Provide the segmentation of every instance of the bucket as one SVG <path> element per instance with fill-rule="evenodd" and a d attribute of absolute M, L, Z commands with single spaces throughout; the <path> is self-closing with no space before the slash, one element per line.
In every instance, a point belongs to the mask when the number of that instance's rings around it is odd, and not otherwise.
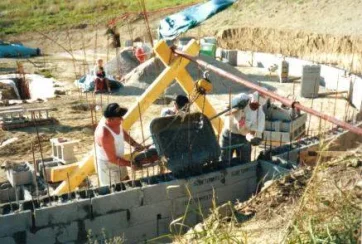
<path fill-rule="evenodd" d="M 200 54 L 202 54 L 206 56 L 215 57 L 216 55 L 216 46 L 215 44 L 207 43 L 203 43 L 205 44 L 201 44 Z"/>

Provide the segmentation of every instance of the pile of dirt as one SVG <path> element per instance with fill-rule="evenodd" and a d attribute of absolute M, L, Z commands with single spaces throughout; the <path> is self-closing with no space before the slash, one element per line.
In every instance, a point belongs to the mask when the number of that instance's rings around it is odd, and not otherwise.
<path fill-rule="evenodd" d="M 121 78 L 139 65 L 139 62 L 134 55 L 133 52 L 132 48 L 124 48 L 118 55 L 118 56 L 109 61 L 105 66 L 105 69 L 109 75 L 111 75 L 115 77 L 119 77 Z"/>
<path fill-rule="evenodd" d="M 130 72 L 124 77 L 124 81 L 125 85 L 121 92 L 122 94 L 133 95 L 141 95 L 156 79 L 163 71 L 166 68 L 158 58 L 152 58 L 141 64 Z M 230 90 L 234 93 L 243 92 L 248 92 L 249 89 L 229 79 L 219 76 L 213 72 L 209 72 L 208 78 L 212 82 L 213 86 L 212 94 L 228 94 Z M 245 75 L 236 68 L 226 63 L 216 60 L 211 57 L 200 55 L 201 59 L 221 69 L 239 77 L 252 81 L 256 83 L 260 77 L 249 75 Z M 186 68 L 191 76 L 195 81 L 203 77 L 204 70 L 194 63 L 190 63 Z M 165 94 L 167 95 L 184 94 L 184 93 L 181 87 L 173 81 L 174 83 L 166 89 Z M 271 86 L 266 88 L 271 89 Z"/>
<path fill-rule="evenodd" d="M 295 171 L 279 180 L 266 182 L 264 187 L 258 195 L 246 202 L 240 203 L 235 206 L 238 211 L 244 215 L 248 216 L 256 214 L 256 219 L 268 219 L 275 215 L 281 214 L 284 210 L 283 206 L 289 205 L 299 199 L 303 193 L 310 177 L 312 173 L 312 168 L 308 167 L 306 168 L 302 168 Z"/>

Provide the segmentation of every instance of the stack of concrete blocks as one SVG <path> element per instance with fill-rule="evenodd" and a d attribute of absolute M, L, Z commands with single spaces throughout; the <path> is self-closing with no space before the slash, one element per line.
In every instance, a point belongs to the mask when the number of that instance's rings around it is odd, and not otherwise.
<path fill-rule="evenodd" d="M 236 50 L 222 50 L 221 53 L 221 60 L 224 62 L 229 64 L 233 66 L 237 66 L 238 64 L 237 59 L 238 55 L 238 51 Z"/>
<path fill-rule="evenodd" d="M 302 70 L 301 87 L 301 96 L 307 98 L 314 98 L 318 97 L 319 88 L 321 77 L 321 67 L 318 65 L 304 65 Z"/>
<path fill-rule="evenodd" d="M 295 118 L 296 119 L 291 119 L 290 114 L 289 116 L 289 111 L 277 107 L 274 108 L 268 117 L 265 122 L 265 130 L 262 134 L 258 132 L 258 136 L 269 142 L 280 144 L 288 143 L 292 141 L 300 136 L 304 133 L 306 128 L 307 114 L 302 114 Z"/>
<path fill-rule="evenodd" d="M 31 184 L 33 183 L 34 170 L 33 166 L 28 163 L 29 162 L 24 162 L 24 163 L 13 165 L 7 170 L 7 177 L 12 186 L 14 187 L 22 185 Z"/>
<path fill-rule="evenodd" d="M 61 138 L 53 138 L 49 141 L 51 142 L 52 152 L 52 156 L 54 160 L 57 160 L 65 164 L 72 163 L 73 163 L 77 160 L 74 154 L 74 147 L 78 142 L 79 144 L 79 140 L 72 140 Z"/>
<path fill-rule="evenodd" d="M 169 224 L 183 214 L 188 209 L 187 216 L 184 220 L 185 225 L 192 226 L 203 219 L 201 213 L 207 214 L 215 199 L 216 203 L 220 204 L 237 199 L 242 201 L 246 200 L 255 193 L 257 186 L 257 168 L 266 168 L 271 175 L 274 168 L 264 162 L 253 162 L 245 164 L 228 167 L 224 169 L 185 179 L 175 179 L 163 182 L 133 181 L 118 184 L 111 188 L 105 187 L 54 197 L 53 201 L 47 198 L 43 199 L 47 206 L 41 206 L 35 201 L 21 202 L 20 211 L 3 211 L 0 217 L 0 243 L 48 243 L 85 242 L 90 238 L 94 240 L 101 240 L 105 237 L 110 238 L 117 236 L 123 237 L 127 243 L 139 243 L 169 233 L 170 229 L 177 232 L 181 229 Z M 160 180 L 164 176 L 158 176 Z"/>

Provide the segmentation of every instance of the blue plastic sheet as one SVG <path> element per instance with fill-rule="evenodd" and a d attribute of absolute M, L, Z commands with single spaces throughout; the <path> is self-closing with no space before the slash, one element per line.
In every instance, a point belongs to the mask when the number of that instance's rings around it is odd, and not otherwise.
<path fill-rule="evenodd" d="M 13 44 L 7 43 L 0 41 L 0 58 L 20 58 L 27 57 L 36 56 L 40 55 L 40 49 L 36 48 L 31 48 L 24 46 L 21 44 Z"/>
<path fill-rule="evenodd" d="M 160 39 L 171 40 L 175 39 L 179 35 L 196 26 L 202 22 L 209 18 L 213 15 L 223 10 L 233 4 L 237 0 L 211 0 L 206 3 L 193 6 L 186 9 L 180 12 L 167 17 L 160 22 L 159 31 L 159 35 Z"/>

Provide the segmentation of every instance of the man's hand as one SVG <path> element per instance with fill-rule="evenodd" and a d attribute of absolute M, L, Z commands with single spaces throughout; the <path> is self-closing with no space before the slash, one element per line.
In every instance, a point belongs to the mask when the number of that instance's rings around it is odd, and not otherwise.
<path fill-rule="evenodd" d="M 140 152 L 145 150 L 149 148 L 151 146 L 149 145 L 141 146 L 143 145 L 139 144 L 135 146 L 135 151 Z"/>
<path fill-rule="evenodd" d="M 254 137 L 255 136 L 251 133 L 248 133 L 246 136 L 246 140 L 250 142 L 251 142 L 251 141 Z"/>

